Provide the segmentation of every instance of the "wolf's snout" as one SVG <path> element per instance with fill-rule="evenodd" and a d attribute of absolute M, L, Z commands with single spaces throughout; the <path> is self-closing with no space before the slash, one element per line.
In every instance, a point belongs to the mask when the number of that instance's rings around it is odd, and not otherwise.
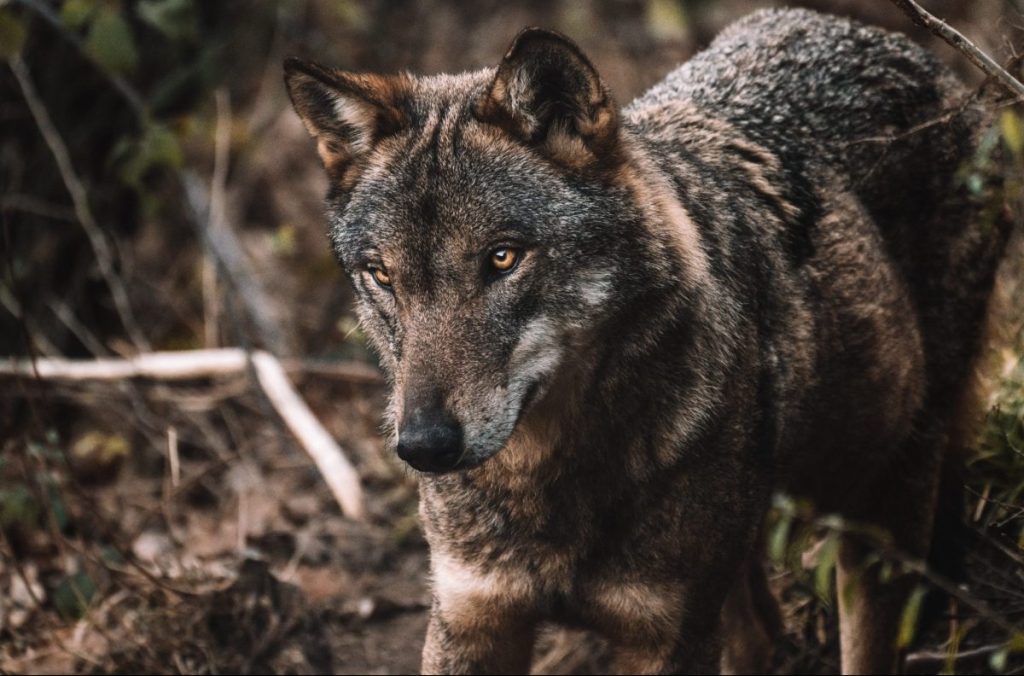
<path fill-rule="evenodd" d="M 417 470 L 438 473 L 455 469 L 462 455 L 463 434 L 460 424 L 444 411 L 417 409 L 403 422 L 399 431 L 397 450 L 399 457 Z"/>

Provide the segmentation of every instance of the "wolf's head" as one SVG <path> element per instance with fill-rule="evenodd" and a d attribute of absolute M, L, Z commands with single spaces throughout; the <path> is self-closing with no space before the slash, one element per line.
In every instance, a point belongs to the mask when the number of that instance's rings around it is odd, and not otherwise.
<path fill-rule="evenodd" d="M 607 318 L 630 303 L 645 271 L 638 245 L 636 199 L 614 178 L 624 163 L 619 111 L 591 62 L 570 40 L 551 32 L 527 28 L 515 40 L 498 68 L 454 76 L 369 75 L 344 72 L 293 59 L 286 63 L 286 81 L 293 104 L 313 137 L 330 180 L 327 209 L 333 246 L 357 293 L 359 317 L 394 383 L 390 410 L 399 455 L 418 470 L 440 472 L 476 466 L 505 447 L 530 407 L 548 396 Z"/>

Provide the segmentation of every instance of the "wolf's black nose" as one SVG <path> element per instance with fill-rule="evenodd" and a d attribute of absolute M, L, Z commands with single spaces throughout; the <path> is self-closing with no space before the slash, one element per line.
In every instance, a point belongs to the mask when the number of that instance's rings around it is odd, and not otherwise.
<path fill-rule="evenodd" d="M 443 411 L 435 410 L 415 409 L 403 422 L 399 432 L 397 450 L 399 457 L 419 471 L 438 473 L 455 469 L 462 454 L 462 430 L 457 421 Z"/>

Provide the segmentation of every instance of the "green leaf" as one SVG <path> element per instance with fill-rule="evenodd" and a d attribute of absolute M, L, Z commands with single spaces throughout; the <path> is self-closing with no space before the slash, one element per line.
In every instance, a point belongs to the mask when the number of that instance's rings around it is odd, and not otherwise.
<path fill-rule="evenodd" d="M 88 608 L 89 603 L 97 591 L 95 583 L 86 572 L 81 571 L 73 575 L 64 578 L 53 592 L 53 601 L 59 614 L 66 619 L 77 619 L 82 617 Z"/>
<path fill-rule="evenodd" d="M 908 648 L 914 639 L 918 624 L 918 620 L 923 599 L 926 593 L 926 587 L 918 585 L 911 594 L 905 606 L 900 620 L 899 631 L 897 639 L 897 646 L 902 649 Z"/>
<path fill-rule="evenodd" d="M 16 484 L 5 488 L 0 488 L 0 528 L 7 529 L 14 528 L 31 529 L 38 523 L 39 513 L 39 507 L 34 497 L 24 484 Z"/>
<path fill-rule="evenodd" d="M 769 556 L 774 563 L 780 566 L 785 565 L 787 548 L 789 541 L 789 536 L 792 523 L 792 519 L 787 515 L 782 515 L 771 531 L 769 537 L 768 546 Z"/>
<path fill-rule="evenodd" d="M 1000 117 L 1000 127 L 1004 141 L 1015 157 L 1019 157 L 1024 151 L 1024 129 L 1022 126 L 1020 118 L 1011 110 L 1005 110 Z"/>
<path fill-rule="evenodd" d="M 827 536 L 818 552 L 818 562 L 815 572 L 815 590 L 820 600 L 827 605 L 830 605 L 833 575 L 839 551 L 839 537 L 833 533 Z"/>
<path fill-rule="evenodd" d="M 993 671 L 1000 673 L 1004 672 L 1006 668 L 1009 651 L 1006 649 L 1001 649 L 992 654 L 989 659 L 989 665 Z"/>
<path fill-rule="evenodd" d="M 112 160 L 118 167 L 121 178 L 129 186 L 140 188 L 147 173 L 154 168 L 161 167 L 180 168 L 183 162 L 183 154 L 177 138 L 166 126 L 156 122 L 151 122 L 146 125 L 142 137 L 137 140 L 123 139 L 114 148 Z"/>
<path fill-rule="evenodd" d="M 102 67 L 115 74 L 130 74 L 136 69 L 138 62 L 138 53 L 132 32 L 128 24 L 118 11 L 109 8 L 105 8 L 99 11 L 90 27 L 85 44 L 86 50 Z"/>
<path fill-rule="evenodd" d="M 20 54 L 27 37 L 27 27 L 23 21 L 8 11 L 0 9 L 0 59 L 11 61 Z"/>
<path fill-rule="evenodd" d="M 50 509 L 55 523 L 58 529 L 62 532 L 66 532 L 70 525 L 70 518 L 59 487 L 52 483 L 47 487 L 47 494 L 50 504 Z"/>
<path fill-rule="evenodd" d="M 96 0 L 66 0 L 61 7 L 60 13 L 60 17 L 63 23 L 70 28 L 75 29 L 80 29 L 85 26 L 95 13 L 98 4 Z"/>
<path fill-rule="evenodd" d="M 171 40 L 179 41 L 194 40 L 198 34 L 198 24 L 192 0 L 143 0 L 136 6 L 136 12 L 140 19 L 155 28 Z"/>
<path fill-rule="evenodd" d="M 982 176 L 975 172 L 973 172 L 967 176 L 966 183 L 967 187 L 971 194 L 977 197 L 982 196 L 984 191 L 984 181 Z"/>
<path fill-rule="evenodd" d="M 648 0 L 647 7 L 647 27 L 651 34 L 657 39 L 668 41 L 681 41 L 686 39 L 688 35 L 688 27 L 689 23 L 684 5 L 678 0 Z"/>

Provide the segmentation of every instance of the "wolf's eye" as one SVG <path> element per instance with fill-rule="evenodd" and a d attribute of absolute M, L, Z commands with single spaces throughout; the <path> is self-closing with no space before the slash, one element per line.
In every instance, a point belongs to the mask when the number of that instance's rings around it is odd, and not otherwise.
<path fill-rule="evenodd" d="M 381 286 L 387 288 L 391 287 L 391 277 L 383 266 L 376 265 L 372 265 L 367 268 L 376 282 Z"/>
<path fill-rule="evenodd" d="M 490 264 L 495 271 L 502 273 L 506 273 L 512 270 L 518 262 L 520 257 L 520 250 L 509 247 L 502 247 L 491 252 L 489 259 Z"/>

